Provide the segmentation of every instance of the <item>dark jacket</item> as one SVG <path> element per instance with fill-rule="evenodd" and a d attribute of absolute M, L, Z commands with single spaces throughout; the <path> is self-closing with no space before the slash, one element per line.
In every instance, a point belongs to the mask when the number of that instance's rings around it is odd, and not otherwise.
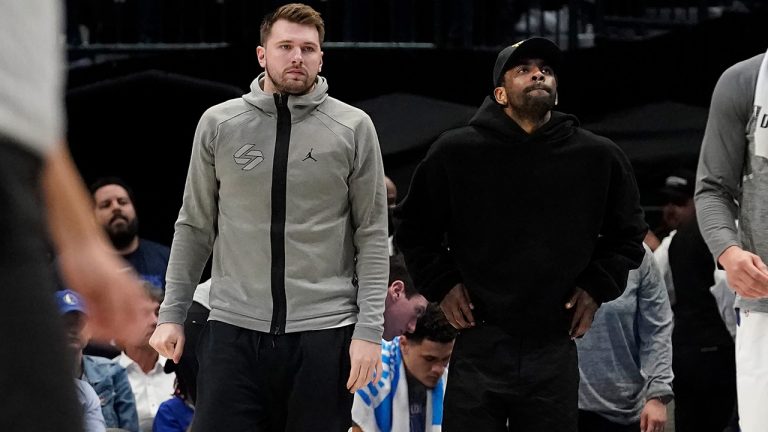
<path fill-rule="evenodd" d="M 501 107 L 488 97 L 467 126 L 444 133 L 434 144 L 415 172 L 409 193 L 397 212 L 402 221 L 396 237 L 416 284 L 430 301 L 439 301 L 456 283 L 463 282 L 469 291 L 475 310 L 475 318 L 499 325 L 512 334 L 568 335 L 571 314 L 563 307 L 577 286 L 583 288 L 599 303 L 617 298 L 625 288 L 628 271 L 639 266 L 645 254 L 641 243 L 647 229 L 640 206 L 637 187 L 628 159 L 614 142 L 581 129 L 575 116 L 554 112 L 549 122 L 529 135 L 504 113 Z"/>

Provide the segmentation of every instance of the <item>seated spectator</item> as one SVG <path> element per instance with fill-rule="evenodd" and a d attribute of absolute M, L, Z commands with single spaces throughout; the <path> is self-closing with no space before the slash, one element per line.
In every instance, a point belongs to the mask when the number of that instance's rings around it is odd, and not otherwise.
<path fill-rule="evenodd" d="M 143 341 L 138 344 L 124 344 L 124 350 L 116 360 L 125 369 L 136 400 L 140 431 L 145 432 L 151 432 L 154 418 L 161 403 L 171 398 L 174 393 L 174 386 L 175 374 L 165 374 L 163 369 L 166 359 L 158 354 L 149 344 L 149 340 L 157 324 L 157 312 L 162 301 L 163 294 L 160 289 L 145 282 L 146 293 L 155 304 L 155 319 L 148 327 Z"/>
<path fill-rule="evenodd" d="M 390 340 L 405 333 L 414 331 L 417 320 L 425 311 L 428 303 L 425 297 L 417 292 L 413 281 L 408 272 L 402 255 L 390 256 L 389 286 L 385 303 L 383 340 Z"/>
<path fill-rule="evenodd" d="M 165 277 L 171 248 L 138 236 L 139 221 L 134 204 L 134 194 L 130 187 L 121 179 L 114 177 L 105 177 L 94 182 L 90 187 L 94 205 L 94 214 L 98 223 L 102 226 L 112 243 L 115 249 L 126 261 L 132 265 L 142 279 L 157 287 L 165 290 Z"/>
<path fill-rule="evenodd" d="M 154 419 L 153 432 L 186 432 L 191 424 L 194 413 L 194 404 L 196 395 L 194 390 L 195 386 L 190 384 L 195 384 L 196 376 L 189 362 L 182 361 L 176 365 L 171 359 L 165 362 L 164 372 L 169 374 L 176 373 L 175 391 L 173 397 L 161 404 Z"/>
<path fill-rule="evenodd" d="M 88 383 L 94 390 L 99 403 L 102 419 L 107 428 L 117 428 L 132 432 L 138 432 L 138 419 L 134 397 L 125 369 L 115 362 L 104 358 L 83 355 L 82 350 L 89 340 L 90 334 L 85 306 L 78 294 L 70 290 L 56 291 L 55 297 L 61 314 L 63 315 L 68 345 L 73 350 L 75 357 L 75 377 Z M 82 389 L 77 393 L 81 396 L 89 396 Z"/>
<path fill-rule="evenodd" d="M 382 346 L 383 373 L 380 379 L 355 393 L 352 411 L 353 431 L 373 432 L 386 431 L 440 431 L 442 422 L 442 408 L 448 365 L 457 333 L 455 329 L 449 324 L 439 306 L 433 303 L 428 305 L 425 314 L 420 317 L 413 332 L 395 338 L 391 341 L 383 341 Z"/>
<path fill-rule="evenodd" d="M 653 251 L 669 295 L 671 304 L 674 306 L 676 299 L 674 284 L 669 267 L 668 253 L 671 242 L 679 227 L 689 223 L 695 219 L 695 208 L 693 199 L 695 183 L 695 174 L 688 170 L 679 170 L 666 178 L 664 187 L 659 191 L 664 198 L 664 204 L 662 208 L 662 224 L 655 230 L 659 240 L 657 247 L 647 241 L 652 233 L 650 231 L 646 237 L 646 241 Z"/>
<path fill-rule="evenodd" d="M 579 392 L 579 432 L 663 431 L 667 421 L 666 405 L 673 398 L 672 385 L 672 313 L 664 283 L 650 249 L 646 245 L 646 253 L 640 268 L 630 271 L 626 288 L 623 294 L 615 300 L 602 304 L 595 315 L 591 328 L 582 339 L 576 339 L 579 358 L 580 379 Z"/>

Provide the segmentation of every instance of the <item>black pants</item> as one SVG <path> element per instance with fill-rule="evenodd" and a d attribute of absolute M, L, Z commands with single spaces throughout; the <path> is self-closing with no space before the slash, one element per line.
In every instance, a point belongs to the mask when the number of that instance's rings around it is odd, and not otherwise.
<path fill-rule="evenodd" d="M 41 162 L 38 157 L 24 150 L 19 146 L 0 137 L 0 304 L 3 310 L 0 314 L 0 328 L 2 332 L 2 347 L 0 351 L 0 392 L 2 399 L 0 406 L 0 431 L 8 432 L 47 431 L 82 431 L 79 408 L 74 391 L 74 359 L 65 349 L 61 321 L 53 301 L 54 285 L 50 270 L 41 205 L 40 177 Z"/>
<path fill-rule="evenodd" d="M 640 432 L 640 423 L 638 422 L 625 425 L 612 422 L 596 413 L 589 411 L 579 410 L 578 427 L 579 432 Z"/>
<path fill-rule="evenodd" d="M 735 345 L 724 346 L 701 348 L 697 346 L 673 346 L 673 370 L 675 377 L 673 383 L 675 394 L 675 432 L 720 432 L 728 426 L 732 418 L 736 399 Z"/>
<path fill-rule="evenodd" d="M 193 432 L 241 431 L 258 432 L 267 431 L 280 432 L 287 431 L 346 432 L 351 425 L 351 410 L 353 395 L 345 388 L 350 369 L 349 350 L 353 325 L 335 329 L 286 334 L 278 336 L 244 329 L 217 321 L 208 321 L 198 344 L 199 373 L 197 385 L 198 399 L 192 428 Z"/>
<path fill-rule="evenodd" d="M 578 413 L 578 385 L 579 377 L 576 345 L 566 336 L 558 339 L 542 341 L 532 337 L 511 336 L 495 326 L 481 325 L 471 329 L 461 331 L 456 341 L 452 355 L 444 404 L 443 432 L 484 431 L 576 432 Z"/>

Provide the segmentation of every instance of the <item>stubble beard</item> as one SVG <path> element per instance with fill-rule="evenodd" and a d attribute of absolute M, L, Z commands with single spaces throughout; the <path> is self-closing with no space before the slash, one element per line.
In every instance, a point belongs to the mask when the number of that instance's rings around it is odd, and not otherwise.
<path fill-rule="evenodd" d="M 279 80 L 274 78 L 283 76 L 279 73 L 273 74 L 268 65 L 265 70 L 267 76 L 270 80 L 277 91 L 282 94 L 297 95 L 303 95 L 309 92 L 312 88 L 316 79 L 316 75 L 314 76 L 304 75 L 301 81 L 285 79 L 285 78 Z"/>
<path fill-rule="evenodd" d="M 554 92 L 550 93 L 546 96 L 532 96 L 527 92 L 522 95 L 522 103 L 516 107 L 511 107 L 514 109 L 521 115 L 527 118 L 536 120 L 544 118 L 554 107 L 555 105 L 556 96 Z"/>
<path fill-rule="evenodd" d="M 137 235 L 138 231 L 138 218 L 134 218 L 127 223 L 124 227 L 116 228 L 111 225 L 104 227 L 115 249 L 119 250 L 123 249 L 129 245 Z"/>

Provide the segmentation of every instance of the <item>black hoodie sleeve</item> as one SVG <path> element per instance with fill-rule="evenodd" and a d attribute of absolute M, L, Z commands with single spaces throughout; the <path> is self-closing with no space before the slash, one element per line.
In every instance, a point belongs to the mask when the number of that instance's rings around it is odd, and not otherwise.
<path fill-rule="evenodd" d="M 408 270 L 420 292 L 430 301 L 439 301 L 458 283 L 462 281 L 460 274 L 448 248 L 446 240 L 447 229 L 450 219 L 450 199 L 448 178 L 442 165 L 432 152 L 421 162 L 415 171 L 407 196 L 396 210 L 394 215 L 401 220 L 395 238 L 396 245 L 404 254 Z"/>
<path fill-rule="evenodd" d="M 577 286 L 585 290 L 599 304 L 612 300 L 620 296 L 626 287 L 628 272 L 640 266 L 644 256 L 643 240 L 648 228 L 644 220 L 642 209 L 639 202 L 639 193 L 630 163 L 626 156 L 614 143 L 614 159 L 601 231 L 589 266 L 577 277 Z"/>

